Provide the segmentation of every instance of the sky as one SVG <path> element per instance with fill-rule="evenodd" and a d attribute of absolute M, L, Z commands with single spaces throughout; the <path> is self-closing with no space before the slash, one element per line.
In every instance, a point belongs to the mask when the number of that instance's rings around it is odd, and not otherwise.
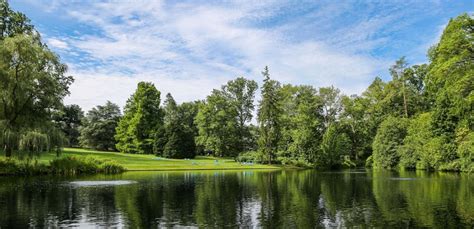
<path fill-rule="evenodd" d="M 265 66 L 269 66 L 271 77 L 283 83 L 312 85 L 317 88 L 334 85 L 345 94 L 360 94 L 378 76 L 385 80 L 390 80 L 388 69 L 398 58 L 405 56 L 410 64 L 421 64 L 427 61 L 426 53 L 429 47 L 437 43 L 449 19 L 463 13 L 474 13 L 474 0 L 433 1 L 428 0 L 352 1 L 148 1 L 142 0 L 76 1 L 13 0 L 9 3 L 13 9 L 25 13 L 40 32 L 43 40 L 69 67 L 68 74 L 74 76 L 75 81 L 70 88 L 71 94 L 65 98 L 65 104 L 78 104 L 86 111 L 109 100 L 123 107 L 127 99 L 134 91 L 138 82 L 143 81 L 153 82 L 163 96 L 169 92 L 179 102 L 203 99 L 214 89 L 239 76 L 255 80 L 261 85 L 263 79 L 261 72 Z"/>

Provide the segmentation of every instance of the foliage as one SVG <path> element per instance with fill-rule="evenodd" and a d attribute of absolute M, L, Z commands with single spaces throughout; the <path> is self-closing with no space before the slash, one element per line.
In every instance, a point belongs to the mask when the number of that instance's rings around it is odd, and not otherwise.
<path fill-rule="evenodd" d="M 146 82 L 140 82 L 135 92 L 127 101 L 124 111 L 124 115 L 117 128 L 117 132 L 115 136 L 117 143 L 116 147 L 121 152 L 129 153 L 150 154 L 154 153 L 153 151 L 155 136 L 163 124 L 163 113 L 160 107 L 160 91 L 158 91 L 152 83 Z"/>
<path fill-rule="evenodd" d="M 62 107 L 62 99 L 69 93 L 68 88 L 73 81 L 72 77 L 64 75 L 66 71 L 66 65 L 60 63 L 59 58 L 45 46 L 37 42 L 33 37 L 24 35 L 15 35 L 4 39 L 0 41 L 0 83 L 0 98 L 0 117 L 2 129 L 11 129 L 10 133 L 17 132 L 18 135 L 33 129 L 44 129 L 51 124 L 51 111 Z M 7 154 L 11 155 L 13 151 L 18 150 L 18 144 L 8 144 L 3 146 L 6 150 Z"/>
<path fill-rule="evenodd" d="M 380 126 L 374 139 L 373 146 L 373 166 L 377 168 L 393 168 L 397 166 L 400 158 L 399 149 L 402 145 L 404 139 L 407 133 L 407 120 L 403 118 L 398 118 L 390 116 L 383 121 Z"/>
<path fill-rule="evenodd" d="M 230 81 L 219 90 L 213 90 L 204 103 L 200 107 L 199 111 L 196 117 L 196 123 L 199 130 L 199 135 L 197 138 L 197 143 L 204 146 L 205 150 L 211 150 L 216 156 L 235 156 L 244 151 L 253 148 L 252 144 L 253 140 L 251 135 L 249 123 L 252 119 L 254 95 L 257 88 L 257 82 L 240 77 Z"/>
<path fill-rule="evenodd" d="M 8 1 L 2 0 L 0 3 L 0 40 L 3 40 L 8 37 L 12 37 L 19 34 L 23 34 L 31 36 L 39 36 L 37 32 L 29 19 L 23 13 L 14 11 L 10 7 Z"/>
<path fill-rule="evenodd" d="M 320 149 L 319 146 L 324 128 L 324 120 L 322 112 L 323 101 L 317 93 L 317 90 L 310 86 L 299 86 L 285 85 L 279 90 L 282 97 L 281 106 L 282 110 L 280 119 L 281 133 L 281 137 L 279 141 L 279 149 L 278 156 L 279 160 L 286 164 L 296 162 L 299 164 L 309 164 L 315 161 Z"/>
<path fill-rule="evenodd" d="M 260 102 L 258 112 L 258 121 L 259 125 L 260 133 L 258 144 L 260 149 L 267 158 L 269 165 L 275 158 L 275 153 L 278 152 L 278 143 L 280 139 L 281 135 L 281 115 L 282 113 L 280 88 L 281 88 L 279 81 L 271 80 L 268 67 L 266 67 L 262 73 L 264 77 L 264 82 L 262 88 L 262 99 Z"/>
<path fill-rule="evenodd" d="M 225 95 L 223 91 L 217 90 L 213 90 L 204 103 L 200 106 L 199 111 L 196 117 L 196 121 L 199 131 L 199 135 L 196 140 L 199 145 L 203 145 L 206 150 L 210 150 L 215 156 L 234 156 L 238 154 L 237 143 L 238 145 L 237 132 L 237 127 L 236 112 L 235 108 Z"/>
<path fill-rule="evenodd" d="M 249 152 L 244 152 L 239 154 L 236 158 L 237 163 L 238 162 L 255 163 L 264 163 L 264 155 L 262 155 L 262 152 L 258 151 L 247 151 Z"/>
<path fill-rule="evenodd" d="M 13 158 L 0 158 L 0 175 L 16 175 L 20 176 L 39 175 L 47 174 L 49 172 L 49 168 L 45 165 L 40 163 L 36 160 L 35 159 L 32 163 L 30 160 L 24 161 L 26 160 L 20 160 Z"/>
<path fill-rule="evenodd" d="M 346 134 L 340 131 L 336 124 L 330 124 L 323 136 L 320 147 L 321 147 L 320 153 L 317 156 L 316 162 L 315 162 L 317 166 L 324 168 L 334 168 L 341 167 L 344 161 L 344 156 L 349 154 L 350 146 L 350 141 Z"/>
<path fill-rule="evenodd" d="M 254 104 L 254 100 L 255 92 L 258 87 L 255 81 L 246 79 L 242 77 L 239 77 L 234 80 L 230 81 L 222 87 L 222 91 L 224 91 L 230 102 L 236 111 L 237 127 L 236 126 L 237 138 L 236 151 L 240 153 L 251 148 L 252 137 L 250 133 L 250 128 L 247 124 L 253 119 Z"/>
<path fill-rule="evenodd" d="M 121 115 L 119 107 L 115 104 L 109 101 L 108 100 L 104 106 L 100 105 L 96 107 L 91 109 L 83 120 L 83 125 L 80 129 L 81 134 L 79 139 L 81 146 L 89 148 L 104 150 L 115 150 L 115 146 L 116 142 L 114 137 L 116 128 L 118 124 Z"/>
<path fill-rule="evenodd" d="M 112 174 L 124 172 L 125 169 L 122 165 L 118 164 L 114 161 L 110 160 L 99 159 L 87 156 L 87 157 L 66 156 L 61 158 L 56 158 L 49 162 L 49 164 L 39 163 L 38 160 L 20 160 L 11 158 L 5 159 L 0 158 L 0 175 L 45 175 L 49 174 L 62 175 L 69 175 L 90 174 L 101 173 Z"/>
<path fill-rule="evenodd" d="M 54 174 L 67 175 L 89 174 L 100 173 L 112 174 L 119 173 L 126 171 L 124 167 L 111 160 L 103 160 L 92 157 L 80 157 L 69 156 L 61 158 L 55 159 L 50 162 L 50 173 Z"/>
<path fill-rule="evenodd" d="M 54 113 L 52 118 L 55 124 L 64 134 L 68 141 L 67 145 L 71 147 L 75 147 L 79 146 L 79 139 L 80 133 L 79 128 L 82 124 L 82 120 L 84 117 L 84 113 L 78 105 L 73 104 L 71 105 L 64 105 L 61 109 Z"/>
<path fill-rule="evenodd" d="M 189 117 L 188 111 L 189 107 L 185 105 L 178 106 L 175 101 L 173 97 L 168 93 L 166 97 L 165 104 L 165 114 L 164 131 L 165 129 L 164 139 L 159 141 L 164 145 L 161 156 L 169 158 L 194 158 L 196 151 L 196 147 L 194 139 L 195 137 L 195 133 L 193 129 L 192 123 L 189 122 L 192 117 Z M 188 118 L 187 122 L 184 121 Z"/>
<path fill-rule="evenodd" d="M 370 115 L 366 113 L 369 106 L 369 101 L 367 98 L 360 96 L 354 95 L 349 97 L 344 95 L 341 101 L 343 108 L 340 117 L 340 129 L 346 134 L 350 141 L 350 148 L 348 154 L 350 160 L 362 165 L 363 160 L 372 154 L 372 148 L 371 146 L 373 137 L 371 135 L 371 130 L 369 125 L 367 125 L 370 120 Z"/>

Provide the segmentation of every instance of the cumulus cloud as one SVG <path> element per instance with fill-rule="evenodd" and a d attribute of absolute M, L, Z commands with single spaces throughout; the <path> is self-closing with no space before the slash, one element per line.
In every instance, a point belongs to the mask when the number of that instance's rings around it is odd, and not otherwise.
<path fill-rule="evenodd" d="M 388 60 L 372 56 L 371 51 L 386 44 L 389 35 L 409 22 L 399 23 L 404 14 L 394 11 L 393 5 L 375 9 L 355 8 L 354 4 L 329 2 L 315 6 L 313 10 L 306 10 L 305 5 L 278 1 L 267 1 L 256 4 L 249 2 L 203 3 L 199 4 L 152 1 L 108 1 L 104 2 L 89 2 L 84 4 L 62 3 L 61 8 L 67 13 L 66 17 L 92 29 L 77 32 L 62 39 L 51 38 L 46 41 L 65 57 L 76 80 L 71 89 L 71 96 L 66 99 L 66 103 L 77 103 L 87 110 L 108 100 L 115 102 L 122 106 L 140 81 L 152 81 L 162 93 L 171 92 L 178 101 L 202 99 L 214 88 L 237 76 L 243 76 L 261 82 L 262 78 L 260 73 L 264 66 L 269 65 L 272 77 L 285 83 L 308 84 L 318 87 L 333 85 L 340 88 L 347 94 L 360 93 L 376 75 L 388 66 Z M 353 16 L 357 13 L 371 15 L 356 18 L 347 25 L 340 25 L 340 18 L 347 14 Z"/>
<path fill-rule="evenodd" d="M 52 47 L 60 49 L 67 49 L 69 48 L 68 44 L 64 41 L 54 38 L 51 38 L 47 39 L 47 44 Z"/>

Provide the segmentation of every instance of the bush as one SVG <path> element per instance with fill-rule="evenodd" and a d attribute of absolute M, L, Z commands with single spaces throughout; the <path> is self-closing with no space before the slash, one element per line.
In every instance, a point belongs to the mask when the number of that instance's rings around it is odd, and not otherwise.
<path fill-rule="evenodd" d="M 69 157 L 58 158 L 51 161 L 49 165 L 41 164 L 36 160 L 33 161 L 29 160 L 20 160 L 11 158 L 5 159 L 0 159 L 0 175 L 18 175 L 22 176 L 29 175 L 44 175 L 48 174 L 65 175 L 91 174 L 100 173 L 113 174 L 125 171 L 124 167 L 111 160 L 102 160 L 92 157 L 81 157 L 67 156 Z"/>
<path fill-rule="evenodd" d="M 11 158 L 6 158 L 8 159 L 0 159 L 0 175 L 39 175 L 48 174 L 49 170 L 48 166 L 38 163 L 37 160 L 32 161 L 30 160 L 19 160 Z"/>
<path fill-rule="evenodd" d="M 51 173 L 56 174 L 69 175 L 82 174 L 86 174 L 103 173 L 110 174 L 123 172 L 125 169 L 124 167 L 111 160 L 102 160 L 92 157 L 79 157 L 70 156 L 62 158 L 52 160 L 50 164 Z"/>
<path fill-rule="evenodd" d="M 283 165 L 293 165 L 299 167 L 313 167 L 313 164 L 311 163 L 307 160 L 302 157 L 295 158 L 287 157 L 278 157 L 277 160 Z"/>
<path fill-rule="evenodd" d="M 249 162 L 258 163 L 262 163 L 263 160 L 262 153 L 258 151 L 247 151 L 249 152 L 240 153 L 238 157 L 237 155 L 236 161 L 239 162 Z"/>

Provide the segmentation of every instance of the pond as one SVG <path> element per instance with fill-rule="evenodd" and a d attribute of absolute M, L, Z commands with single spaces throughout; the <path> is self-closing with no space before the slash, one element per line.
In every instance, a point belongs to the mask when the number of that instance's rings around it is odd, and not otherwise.
<path fill-rule="evenodd" d="M 246 170 L 242 171 L 150 172 L 129 172 L 118 175 L 102 175 L 74 178 L 40 177 L 26 178 L 0 177 L 0 228 L 51 227 L 112 227 L 145 228 L 184 226 L 212 228 L 232 227 L 298 228 L 371 227 L 385 228 L 390 227 L 414 228 L 425 227 L 448 228 L 472 228 L 474 224 L 474 175 L 450 173 L 400 172 L 361 170 L 350 170 L 334 172 L 319 172 L 311 170 Z"/>

